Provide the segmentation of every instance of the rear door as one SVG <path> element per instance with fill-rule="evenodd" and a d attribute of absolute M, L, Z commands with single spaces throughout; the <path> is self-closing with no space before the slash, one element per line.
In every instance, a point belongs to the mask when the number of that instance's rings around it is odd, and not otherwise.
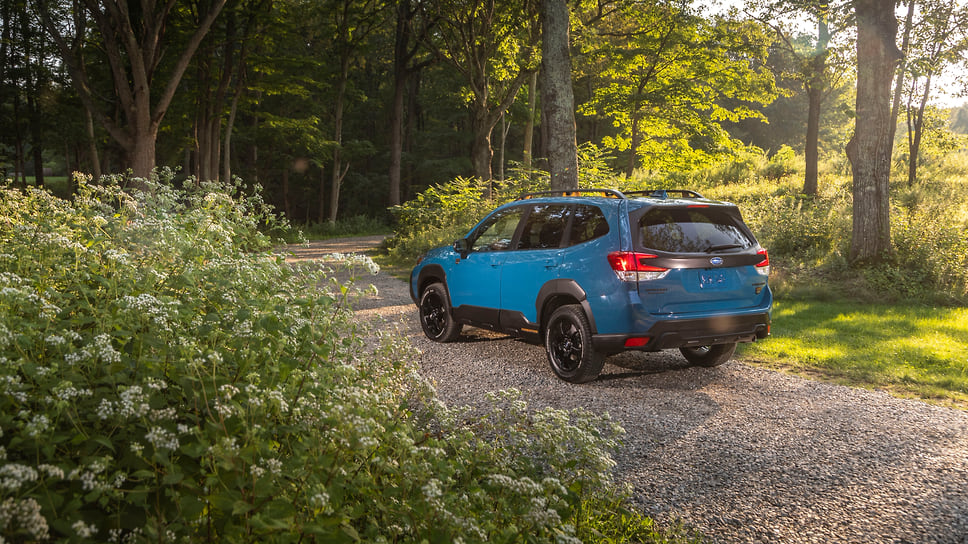
<path fill-rule="evenodd" d="M 544 284 L 558 276 L 562 258 L 561 246 L 568 223 L 569 205 L 561 203 L 537 203 L 530 206 L 521 229 L 515 250 L 508 253 L 502 268 L 501 285 L 501 327 L 516 331 L 537 321 L 536 298 L 539 291 Z"/>
<path fill-rule="evenodd" d="M 690 204 L 679 206 L 664 205 L 651 207 L 637 218 L 636 241 L 638 251 L 655 256 L 644 260 L 650 266 L 669 269 L 663 277 L 638 282 L 639 294 L 651 314 L 662 315 L 696 314 L 758 307 L 763 301 L 766 278 L 757 272 L 755 265 L 764 259 L 756 240 L 743 222 L 737 209 L 731 206 Z"/>

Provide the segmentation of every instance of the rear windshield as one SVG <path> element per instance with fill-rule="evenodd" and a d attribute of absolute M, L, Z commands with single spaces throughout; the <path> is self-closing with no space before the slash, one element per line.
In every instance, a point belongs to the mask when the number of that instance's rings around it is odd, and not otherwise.
<path fill-rule="evenodd" d="M 653 209 L 643 215 L 639 222 L 639 240 L 642 247 L 658 251 L 684 253 L 698 253 L 746 249 L 753 246 L 754 242 L 739 225 L 739 219 L 721 210 L 713 208 L 680 208 L 676 209 Z"/>

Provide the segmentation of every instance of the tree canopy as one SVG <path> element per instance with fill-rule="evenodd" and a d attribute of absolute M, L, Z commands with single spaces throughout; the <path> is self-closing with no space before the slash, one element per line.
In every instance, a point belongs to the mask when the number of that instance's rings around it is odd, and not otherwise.
<path fill-rule="evenodd" d="M 204 2 L 77 2 L 46 0 L 1 0 L 0 114 L 7 129 L 0 137 L 0 166 L 19 182 L 25 173 L 44 173 L 132 171 L 141 176 L 153 166 L 181 166 L 182 175 L 204 179 L 237 176 L 266 187 L 267 198 L 295 220 L 316 222 L 363 214 L 376 216 L 427 186 L 467 175 L 501 180 L 505 168 L 521 164 L 545 170 L 561 130 L 548 110 L 558 99 L 542 72 L 542 3 L 501 0 L 325 0 L 215 0 Z M 821 2 L 772 3 L 760 0 L 738 11 L 716 12 L 686 0 L 587 0 L 566 3 L 575 137 L 572 146 L 598 146 L 608 166 L 629 176 L 640 170 L 669 173 L 705 167 L 753 144 L 771 155 L 786 144 L 815 162 L 825 156 L 843 156 L 855 115 L 854 11 Z M 906 2 L 892 19 L 900 25 L 892 43 L 909 34 L 902 118 L 911 126 L 908 146 L 917 166 L 917 132 L 938 124 L 927 107 L 938 76 L 965 64 L 965 10 L 951 0 L 923 0 L 910 24 L 905 21 Z M 807 17 L 809 26 L 786 25 L 786 17 Z M 834 22 L 823 14 L 851 14 Z M 812 193 L 809 165 L 804 191 Z"/>

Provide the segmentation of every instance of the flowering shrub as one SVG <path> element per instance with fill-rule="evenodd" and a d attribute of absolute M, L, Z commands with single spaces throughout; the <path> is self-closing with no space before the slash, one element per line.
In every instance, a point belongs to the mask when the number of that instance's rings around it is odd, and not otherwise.
<path fill-rule="evenodd" d="M 74 202 L 60 200 L 43 191 L 0 190 L 0 541 L 142 542 L 253 541 L 387 542 L 574 541 L 582 518 L 581 505 L 609 488 L 610 452 L 620 431 L 605 418 L 584 412 L 530 411 L 512 391 L 493 395 L 491 410 L 452 409 L 441 404 L 410 362 L 413 349 L 396 334 L 365 330 L 346 308 L 347 286 L 333 280 L 333 263 L 288 266 L 281 257 L 265 252 L 271 241 L 258 230 L 276 224 L 258 195 L 246 195 L 235 185 L 176 190 L 154 178 L 130 195 L 114 184 L 93 185 L 83 178 Z"/>

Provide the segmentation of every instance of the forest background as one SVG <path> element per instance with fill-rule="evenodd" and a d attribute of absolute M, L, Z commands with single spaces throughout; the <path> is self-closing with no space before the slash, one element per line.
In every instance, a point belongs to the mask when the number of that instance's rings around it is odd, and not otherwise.
<path fill-rule="evenodd" d="M 264 187 L 266 200 L 295 224 L 333 233 L 338 222 L 360 229 L 398 230 L 392 245 L 399 264 L 470 225 L 485 209 L 527 187 L 546 187 L 562 129 L 553 115 L 556 99 L 542 55 L 548 35 L 540 3 L 502 0 L 324 0 L 320 1 L 216 0 L 193 2 L 41 2 L 2 0 L 0 62 L 0 170 L 15 184 L 47 185 L 64 197 L 77 190 L 70 173 L 105 174 L 125 171 L 144 178 L 157 166 L 176 167 L 180 179 L 229 181 L 238 175 L 248 187 Z M 965 91 L 968 7 L 955 0 L 928 0 L 894 4 L 891 60 L 890 197 L 862 201 L 876 210 L 865 219 L 854 205 L 858 191 L 847 155 L 858 117 L 858 50 L 861 8 L 890 2 L 835 3 L 820 1 L 730 3 L 730 7 L 684 1 L 585 1 L 566 3 L 574 138 L 582 156 L 581 183 L 625 187 L 687 187 L 739 202 L 760 239 L 782 263 L 782 274 L 815 283 L 858 264 L 879 263 L 861 287 L 873 296 L 963 303 L 967 288 L 962 235 L 968 218 L 963 193 L 968 106 L 954 106 Z M 482 209 L 443 210 L 436 189 L 460 191 L 467 179 L 481 179 Z M 875 247 L 865 253 L 857 247 L 858 229 L 869 232 Z M 406 204 L 431 207 L 428 214 L 409 213 Z M 422 242 L 409 241 L 419 216 Z"/>

